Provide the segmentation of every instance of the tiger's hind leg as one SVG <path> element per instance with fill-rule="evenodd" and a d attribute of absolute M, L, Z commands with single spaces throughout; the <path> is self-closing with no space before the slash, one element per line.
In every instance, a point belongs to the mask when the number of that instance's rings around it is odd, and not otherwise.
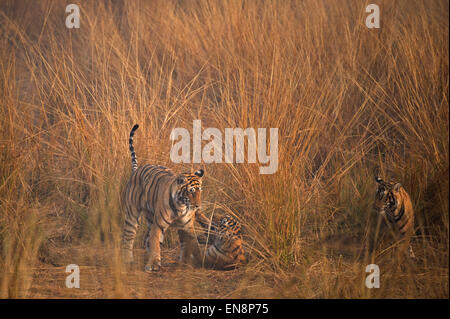
<path fill-rule="evenodd" d="M 134 262 L 133 247 L 136 236 L 138 224 L 138 220 L 140 213 L 135 207 L 131 205 L 126 205 L 126 211 L 123 230 L 122 243 L 122 256 L 124 262 L 130 264 Z"/>

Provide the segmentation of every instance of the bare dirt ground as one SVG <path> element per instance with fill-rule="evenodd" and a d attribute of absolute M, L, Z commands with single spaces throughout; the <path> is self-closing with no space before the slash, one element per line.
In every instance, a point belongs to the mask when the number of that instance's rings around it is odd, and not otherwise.
<path fill-rule="evenodd" d="M 177 265 L 177 249 L 162 249 L 162 271 L 155 273 L 148 273 L 143 271 L 144 259 L 144 249 L 135 249 L 136 263 L 132 268 L 118 270 L 122 272 L 119 277 L 111 266 L 111 260 L 113 256 L 108 257 L 108 253 L 99 253 L 88 247 L 79 246 L 66 250 L 72 262 L 66 257 L 62 258 L 54 265 L 41 262 L 35 267 L 28 298 L 149 298 L 154 299 L 165 298 L 241 298 L 250 297 L 269 298 L 274 296 L 268 287 L 268 282 L 274 282 L 271 278 L 262 274 L 257 274 L 252 269 L 253 275 L 250 275 L 245 267 L 229 271 L 220 271 Z M 80 288 L 67 288 L 65 284 L 66 278 L 70 273 L 66 273 L 66 265 L 59 267 L 60 263 L 73 263 L 78 265 L 80 269 Z M 259 285 L 264 285 L 264 289 L 254 289 Z"/>

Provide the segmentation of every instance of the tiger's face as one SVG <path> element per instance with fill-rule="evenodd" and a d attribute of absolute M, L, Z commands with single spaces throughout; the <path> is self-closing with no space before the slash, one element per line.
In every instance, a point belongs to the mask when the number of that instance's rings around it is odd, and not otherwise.
<path fill-rule="evenodd" d="M 242 243 L 241 224 L 235 219 L 229 215 L 225 215 L 221 220 L 219 224 L 218 231 L 218 235 L 217 240 L 221 243 L 222 247 L 221 248 L 222 250 L 230 252 L 234 250 L 233 247 L 241 247 Z"/>
<path fill-rule="evenodd" d="M 401 183 L 391 182 L 384 182 L 381 178 L 377 176 L 376 181 L 378 185 L 375 196 L 374 208 L 379 214 L 383 216 L 387 214 L 387 215 L 391 215 L 396 210 L 398 202 L 397 198 L 399 197 L 399 191 L 401 187 Z"/>
<path fill-rule="evenodd" d="M 234 236 L 240 236 L 241 234 L 241 226 L 239 222 L 229 215 L 225 215 L 220 221 L 219 228 L 219 232 L 225 234 L 229 237 Z"/>
<path fill-rule="evenodd" d="M 219 269 L 232 269 L 238 265 L 242 263 L 246 263 L 246 259 L 245 254 L 243 247 L 243 240 L 241 230 L 241 224 L 235 219 L 229 215 L 227 215 L 221 219 L 219 226 L 219 233 L 214 242 L 214 246 L 220 249 L 221 255 L 220 259 L 222 260 L 218 263 Z M 217 257 L 216 260 L 217 263 Z"/>
<path fill-rule="evenodd" d="M 181 174 L 177 177 L 177 183 L 179 187 L 178 196 L 178 201 L 184 205 L 186 205 L 189 210 L 198 209 L 201 205 L 201 194 L 202 178 L 204 174 L 203 168 L 193 174 L 189 173 L 185 173 Z"/>

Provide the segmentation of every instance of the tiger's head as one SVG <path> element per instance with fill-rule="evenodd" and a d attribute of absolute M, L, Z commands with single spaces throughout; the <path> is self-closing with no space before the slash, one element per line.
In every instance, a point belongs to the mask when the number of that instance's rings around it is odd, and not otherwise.
<path fill-rule="evenodd" d="M 177 193 L 177 201 L 182 205 L 186 205 L 189 210 L 198 209 L 201 205 L 201 192 L 202 178 L 204 174 L 204 170 L 200 169 L 194 173 L 183 173 L 177 176 L 176 182 L 178 190 Z"/>
<path fill-rule="evenodd" d="M 219 231 L 224 232 L 226 231 L 228 234 L 233 235 L 240 235 L 241 233 L 241 226 L 239 222 L 234 218 L 228 214 L 221 218 L 221 219 L 219 223 Z"/>
<path fill-rule="evenodd" d="M 400 196 L 400 190 L 403 186 L 399 183 L 395 182 L 386 182 L 376 175 L 375 179 L 378 184 L 375 196 L 374 208 L 379 214 L 383 216 L 387 215 L 388 217 L 393 216 L 399 202 Z"/>
<path fill-rule="evenodd" d="M 216 258 L 216 268 L 225 270 L 233 269 L 240 264 L 248 263 L 243 246 L 243 237 L 241 231 L 241 223 L 230 215 L 226 215 L 222 217 L 218 226 L 218 234 L 214 241 L 214 246 L 222 253 L 218 261 Z"/>
<path fill-rule="evenodd" d="M 228 214 L 221 218 L 218 227 L 218 239 L 222 245 L 229 246 L 241 246 L 242 242 L 241 224 L 237 220 Z M 225 246 L 221 248 L 226 248 Z"/>

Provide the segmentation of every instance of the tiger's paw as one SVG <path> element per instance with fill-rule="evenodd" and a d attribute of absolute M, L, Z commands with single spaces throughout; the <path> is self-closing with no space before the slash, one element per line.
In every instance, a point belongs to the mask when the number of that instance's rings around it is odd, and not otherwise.
<path fill-rule="evenodd" d="M 147 272 L 157 272 L 161 270 L 161 261 L 159 260 L 157 260 L 152 263 L 150 263 L 146 264 L 144 269 L 146 273 Z"/>

